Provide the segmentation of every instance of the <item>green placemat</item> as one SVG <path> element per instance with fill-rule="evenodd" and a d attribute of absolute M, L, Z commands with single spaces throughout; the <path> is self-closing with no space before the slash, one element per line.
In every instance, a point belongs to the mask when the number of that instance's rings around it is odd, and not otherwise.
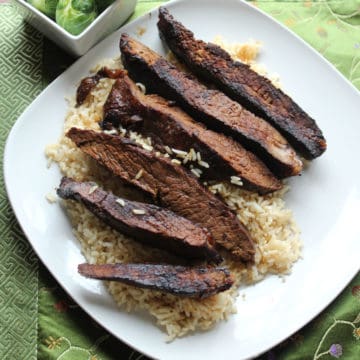
<path fill-rule="evenodd" d="M 37 265 L 37 260 L 15 220 L 6 197 L 1 174 L 0 181 L 1 186 L 0 195 L 1 202 L 0 229 L 3 237 L 0 243 L 0 359 L 58 359 L 67 360 L 96 359 L 123 359 L 134 360 L 147 358 L 115 339 L 89 318 L 65 293 L 41 264 Z M 8 132 L 15 120 L 46 84 L 72 64 L 73 59 L 25 23 L 12 5 L 0 4 L 0 86 L 1 156 Z M 296 32 L 325 56 L 347 77 L 360 88 L 360 0 L 268 1 L 264 0 L 251 2 Z M 335 302 L 307 326 L 278 346 L 262 356 L 261 359 L 324 359 L 339 358 L 352 360 L 360 358 L 360 275 L 357 276 Z M 132 19 L 166 1 L 140 0 Z"/>
<path fill-rule="evenodd" d="M 0 359 L 36 359 L 37 317 L 38 292 L 37 259 L 28 242 L 24 237 L 12 212 L 11 207 L 5 193 L 3 177 L 1 171 L 0 182 L 0 231 L 1 235 L 0 250 Z M 3 169 L 3 153 L 5 141 L 12 125 L 32 100 L 38 95 L 42 88 L 42 36 L 29 25 L 23 22 L 22 17 L 16 14 L 13 7 L 8 5 L 0 5 L 0 126 L 0 150 L 1 165 Z"/>

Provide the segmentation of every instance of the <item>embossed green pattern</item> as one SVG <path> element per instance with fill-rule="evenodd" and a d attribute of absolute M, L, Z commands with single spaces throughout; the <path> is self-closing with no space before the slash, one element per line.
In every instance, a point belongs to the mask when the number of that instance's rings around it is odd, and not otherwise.
<path fill-rule="evenodd" d="M 12 211 L 4 190 L 4 179 L 1 171 L 0 180 L 0 231 L 1 235 L 0 252 L 0 359 L 36 359 L 37 313 L 37 259 L 19 227 Z M 12 125 L 28 104 L 38 95 L 42 87 L 41 76 L 42 50 L 42 36 L 31 27 L 23 22 L 22 17 L 16 13 L 13 7 L 8 5 L 1 5 L 0 18 L 0 123 L 0 149 L 1 167 L 3 167 L 3 150 L 6 138 Z"/>
<path fill-rule="evenodd" d="M 16 223 L 4 193 L 0 191 L 1 206 L 0 227 L 3 236 L 0 245 L 0 359 L 22 359 L 35 358 L 36 334 L 38 334 L 38 359 L 80 360 L 84 359 L 97 360 L 103 359 L 138 360 L 147 358 L 118 341 L 91 320 L 63 291 L 43 266 L 39 266 L 39 290 L 37 294 L 37 273 L 36 260 Z M 72 60 L 28 26 L 24 24 L 11 6 L 0 4 L 0 91 L 1 147 L 13 122 L 40 90 L 42 85 L 62 71 Z M 313 46 L 328 59 L 360 89 L 360 0 L 294 0 L 290 1 L 276 0 L 260 0 L 251 2 L 293 30 Z M 283 359 L 287 360 L 318 359 L 327 360 L 337 358 L 351 360 L 360 358 L 360 274 L 358 274 L 337 299 L 311 323 L 275 348 L 263 355 L 259 359 Z M 166 1 L 140 0 L 132 19 Z M 38 333 L 36 329 L 36 306 L 39 302 L 38 317 Z M 321 294 L 308 294 L 308 296 L 321 296 Z M 45 56 L 41 60 L 42 48 Z M 41 63 L 44 69 L 41 77 Z"/>
<path fill-rule="evenodd" d="M 272 16 L 295 32 L 315 48 L 326 58 L 331 62 L 356 86 L 360 89 L 360 73 L 359 69 L 360 55 L 360 0 L 318 0 L 314 1 L 306 0 L 279 1 L 267 0 L 258 0 L 251 2 Z"/>

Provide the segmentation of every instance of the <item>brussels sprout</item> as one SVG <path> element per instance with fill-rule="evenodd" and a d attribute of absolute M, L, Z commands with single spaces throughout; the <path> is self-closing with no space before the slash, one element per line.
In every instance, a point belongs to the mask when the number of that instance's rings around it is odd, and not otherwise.
<path fill-rule="evenodd" d="M 45 14 L 46 15 L 52 18 L 55 18 L 55 14 L 58 1 L 59 0 L 28 0 L 29 5 L 30 4 L 38 10 Z"/>
<path fill-rule="evenodd" d="M 101 12 L 116 0 L 96 0 L 96 3 L 99 10 L 99 12 Z"/>
<path fill-rule="evenodd" d="M 73 35 L 77 35 L 81 33 L 96 17 L 98 15 L 95 0 L 59 0 L 57 5 L 56 14 L 56 22 L 62 27 Z"/>

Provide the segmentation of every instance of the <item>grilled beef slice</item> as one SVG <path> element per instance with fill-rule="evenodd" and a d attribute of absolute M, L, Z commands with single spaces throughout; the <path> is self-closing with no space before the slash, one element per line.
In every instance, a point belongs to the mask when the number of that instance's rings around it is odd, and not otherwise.
<path fill-rule="evenodd" d="M 76 100 L 76 105 L 79 106 L 84 102 L 89 94 L 97 85 L 102 78 L 106 78 L 115 79 L 122 73 L 122 69 L 111 69 L 104 67 L 98 71 L 95 75 L 82 79 L 77 89 Z"/>
<path fill-rule="evenodd" d="M 158 157 L 152 152 L 148 152 L 129 140 L 118 136 L 75 128 L 71 128 L 66 135 L 83 151 L 89 155 L 116 175 L 125 182 L 139 188 L 156 200 L 163 206 L 203 227 L 209 229 L 216 243 L 229 251 L 235 258 L 244 262 L 254 262 L 254 246 L 250 234 L 234 213 L 218 198 L 200 184 L 193 175 L 180 165 L 175 164 L 165 157 Z M 142 177 L 135 176 L 142 170 Z"/>
<path fill-rule="evenodd" d="M 231 136 L 249 150 L 253 152 L 262 159 L 277 177 L 284 177 L 298 174 L 302 168 L 302 164 L 295 152 L 282 135 L 264 120 L 247 111 L 238 103 L 232 100 L 220 91 L 207 88 L 194 77 L 179 70 L 164 58 L 139 42 L 131 38 L 126 34 L 122 34 L 120 44 L 123 62 L 130 75 L 134 80 L 144 83 L 149 92 L 157 93 L 167 99 L 175 101 L 195 119 L 204 123 L 209 128 Z"/>
<path fill-rule="evenodd" d="M 97 187 L 94 182 L 77 182 L 64 176 L 56 193 L 64 199 L 73 199 L 81 202 L 94 214 L 110 226 L 123 233 L 133 237 L 133 238 L 146 245 L 157 247 L 187 258 L 203 258 L 219 262 L 221 258 L 214 248 L 214 241 L 209 231 L 174 213 L 166 209 L 150 204 L 141 203 L 120 198 Z M 138 214 L 139 211 L 144 214 Z"/>
<path fill-rule="evenodd" d="M 158 26 L 161 38 L 165 40 L 171 50 L 180 59 L 193 71 L 204 79 L 217 85 L 219 89 L 257 115 L 265 119 L 275 127 L 285 136 L 292 146 L 306 158 L 311 159 L 318 157 L 326 150 L 326 141 L 321 131 L 314 120 L 307 114 L 287 95 L 277 88 L 266 78 L 258 74 L 247 65 L 233 60 L 228 53 L 216 45 L 195 39 L 194 34 L 173 18 L 165 8 L 160 8 Z"/>
<path fill-rule="evenodd" d="M 173 294 L 179 296 L 197 298 L 205 298 L 228 289 L 231 287 L 234 281 L 229 271 L 223 267 L 190 267 L 169 265 L 153 264 L 121 264 L 123 263 L 112 264 L 92 265 L 87 263 L 78 265 L 78 272 L 82 275 L 89 278 L 112 281 L 116 281 L 143 288 L 152 289 Z"/>
<path fill-rule="evenodd" d="M 152 139 L 152 143 L 162 150 L 167 146 L 187 152 L 192 148 L 201 153 L 201 159 L 209 164 L 209 168 L 195 165 L 203 170 L 202 178 L 209 180 L 229 180 L 230 176 L 240 176 L 245 188 L 263 193 L 274 191 L 280 189 L 282 184 L 255 155 L 245 149 L 239 144 L 230 138 L 205 128 L 202 124 L 196 122 L 182 110 L 157 95 L 144 95 L 124 72 L 115 82 L 104 106 L 104 113 L 103 128 L 109 128 L 109 123 L 116 127 L 121 126 L 132 129 Z"/>

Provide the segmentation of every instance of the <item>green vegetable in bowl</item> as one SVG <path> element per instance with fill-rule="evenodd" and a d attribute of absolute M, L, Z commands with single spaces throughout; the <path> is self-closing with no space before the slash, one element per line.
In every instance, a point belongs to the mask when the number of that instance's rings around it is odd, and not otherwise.
<path fill-rule="evenodd" d="M 95 0 L 59 0 L 57 5 L 56 14 L 56 22 L 62 27 L 73 35 L 77 35 L 81 33 L 96 17 L 98 15 Z"/>
<path fill-rule="evenodd" d="M 29 5 L 30 4 L 38 10 L 40 11 L 46 15 L 54 19 L 55 18 L 55 14 L 58 1 L 59 0 L 28 0 Z"/>
<path fill-rule="evenodd" d="M 116 0 L 96 0 L 97 6 L 99 10 L 99 12 L 101 12 Z"/>

